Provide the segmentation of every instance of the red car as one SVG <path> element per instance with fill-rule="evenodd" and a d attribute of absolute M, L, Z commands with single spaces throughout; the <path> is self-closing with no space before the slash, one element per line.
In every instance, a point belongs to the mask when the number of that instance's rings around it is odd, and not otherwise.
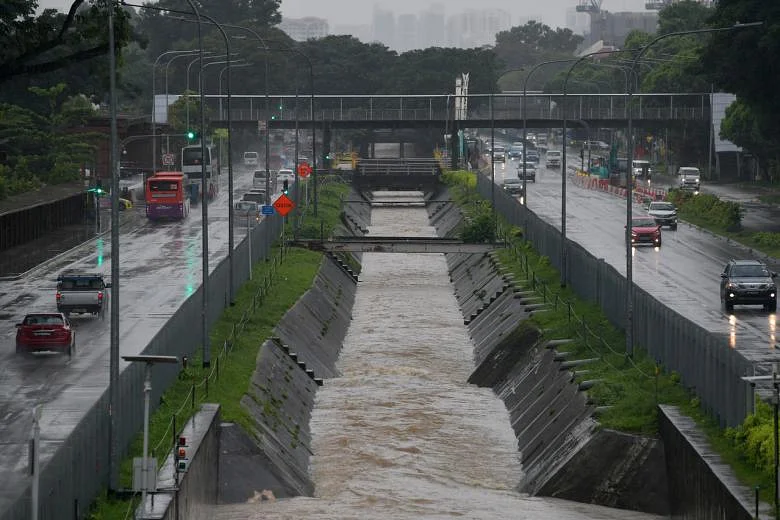
<path fill-rule="evenodd" d="M 65 353 L 70 357 L 75 349 L 75 332 L 66 316 L 62 313 L 37 313 L 27 315 L 21 323 L 17 324 L 16 347 L 16 353 L 39 352 L 44 351 Z"/>
<path fill-rule="evenodd" d="M 656 247 L 660 247 L 662 243 L 661 226 L 657 224 L 654 218 L 649 216 L 642 216 L 632 218 L 631 235 L 631 242 L 633 246 L 642 245 L 648 245 Z"/>

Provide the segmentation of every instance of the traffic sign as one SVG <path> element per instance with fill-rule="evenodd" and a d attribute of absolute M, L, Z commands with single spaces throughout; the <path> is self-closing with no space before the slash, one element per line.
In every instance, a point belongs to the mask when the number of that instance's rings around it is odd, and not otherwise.
<path fill-rule="evenodd" d="M 258 128 L 258 132 L 262 132 L 261 133 L 266 131 L 267 127 L 266 121 L 262 120 L 258 120 L 257 122 Z"/>
<path fill-rule="evenodd" d="M 274 207 L 271 205 L 263 205 L 261 209 L 261 214 L 266 215 L 273 215 L 274 211 Z"/>
<path fill-rule="evenodd" d="M 295 206 L 294 202 L 290 198 L 283 194 L 281 194 L 278 199 L 274 202 L 273 206 L 276 210 L 278 214 L 282 216 L 286 216 Z"/>
<path fill-rule="evenodd" d="M 312 170 L 311 166 L 306 162 L 302 162 L 298 167 L 298 175 L 301 177 L 306 178 L 310 173 L 311 175 Z"/>
<path fill-rule="evenodd" d="M 175 163 L 175 158 L 174 154 L 167 153 L 162 155 L 162 164 L 166 166 L 173 166 Z"/>

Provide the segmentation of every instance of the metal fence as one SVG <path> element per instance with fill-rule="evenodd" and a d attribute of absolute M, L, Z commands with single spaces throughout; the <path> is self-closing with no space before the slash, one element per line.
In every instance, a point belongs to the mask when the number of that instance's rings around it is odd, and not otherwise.
<path fill-rule="evenodd" d="M 528 94 L 524 104 L 522 94 L 514 93 L 468 95 L 462 120 L 484 121 L 493 119 L 497 121 L 523 119 L 560 120 L 565 116 L 571 120 L 626 120 L 629 114 L 637 120 L 675 121 L 679 120 L 708 121 L 710 110 L 709 94 L 675 94 L 651 93 L 635 94 L 630 104 L 625 94 Z M 455 116 L 455 96 L 447 95 L 383 95 L 370 96 L 348 95 L 316 95 L 313 100 L 306 96 L 275 95 L 267 106 L 265 96 L 233 95 L 231 99 L 231 118 L 235 121 L 312 121 L 312 115 L 316 121 L 438 121 L 452 120 Z M 206 102 L 214 114 L 218 114 L 221 121 L 227 118 L 224 96 L 206 95 Z"/>
<path fill-rule="evenodd" d="M 723 335 L 712 333 L 667 307 L 635 284 L 632 291 L 634 337 L 635 343 L 647 351 L 648 355 L 668 371 L 680 373 L 682 383 L 699 397 L 704 408 L 723 426 L 737 426 L 753 411 L 754 389 L 740 378 L 758 373 L 758 368 L 739 352 L 729 347 L 728 339 Z M 580 245 L 567 239 L 566 263 L 567 283 L 581 298 L 598 304 L 611 323 L 621 329 L 625 329 L 626 278 L 602 259 L 595 257 Z M 552 265 L 561 270 L 561 233 L 555 226 L 546 222 L 513 197 L 500 189 L 495 189 L 488 177 L 477 175 L 477 189 L 481 196 L 490 201 L 494 196 L 496 210 L 510 224 L 525 228 L 525 237 L 539 254 L 548 257 Z"/>
<path fill-rule="evenodd" d="M 81 418 L 69 418 L 77 424 L 68 438 L 61 446 L 45 446 L 40 477 L 39 520 L 60 520 L 84 518 L 93 500 L 109 484 L 109 395 L 108 388 Z M 201 346 L 201 327 L 192 325 L 201 323 L 202 291 L 201 287 L 193 292 L 156 334 L 142 352 L 146 354 L 159 354 L 191 357 Z M 119 456 L 125 456 L 131 442 L 143 426 L 143 393 L 144 367 L 137 363 L 122 367 L 119 380 L 119 405 L 116 411 L 118 441 L 121 451 Z M 244 236 L 234 251 L 234 282 L 237 290 L 248 279 L 250 263 L 269 257 L 273 243 L 282 232 L 283 223 L 281 218 L 265 218 L 251 229 L 251 253 L 248 236 Z M 215 323 L 228 303 L 229 265 L 227 257 L 211 269 L 208 298 L 210 303 L 207 318 L 210 325 Z M 151 403 L 156 408 L 161 396 L 178 375 L 179 367 L 161 364 L 152 371 L 152 386 Z M 27 484 L 26 489 L 5 511 L 0 511 L 0 520 L 17 520 L 30 517 L 31 487 Z M 54 452 L 47 461 L 45 454 L 48 450 Z"/>

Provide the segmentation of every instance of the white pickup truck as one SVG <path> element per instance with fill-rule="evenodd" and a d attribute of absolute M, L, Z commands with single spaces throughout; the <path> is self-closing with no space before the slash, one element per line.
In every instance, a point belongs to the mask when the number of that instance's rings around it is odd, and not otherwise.
<path fill-rule="evenodd" d="M 108 305 L 109 295 L 108 290 L 112 285 L 105 282 L 101 274 L 68 271 L 61 273 L 57 279 L 57 287 L 56 298 L 57 310 L 68 316 L 72 313 L 88 314 L 105 316 L 104 312 Z"/>
<path fill-rule="evenodd" d="M 695 167 L 680 167 L 677 173 L 679 190 L 691 190 L 696 192 L 700 191 L 701 178 L 701 174 L 699 169 Z"/>

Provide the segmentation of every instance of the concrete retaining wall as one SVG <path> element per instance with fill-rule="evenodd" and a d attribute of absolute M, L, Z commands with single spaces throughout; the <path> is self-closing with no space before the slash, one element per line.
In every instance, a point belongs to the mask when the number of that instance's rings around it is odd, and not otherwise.
<path fill-rule="evenodd" d="M 751 490 L 738 483 L 730 467 L 723 462 L 719 455 L 712 451 L 705 437 L 699 430 L 693 420 L 679 413 L 676 407 L 659 405 L 660 432 L 666 451 L 666 460 L 672 519 L 697 520 L 723 519 L 734 520 L 768 519 L 773 517 L 770 507 L 763 503 L 759 504 L 758 516 L 754 516 L 756 512 L 755 498 Z"/>
<path fill-rule="evenodd" d="M 491 388 L 505 403 L 517 438 L 524 470 L 524 480 L 518 484 L 519 491 L 615 507 L 665 514 L 668 510 L 662 448 L 656 439 L 599 430 L 598 422 L 593 418 L 594 408 L 586 393 L 589 384 L 583 370 L 588 366 L 558 349 L 570 343 L 568 339 L 549 340 L 526 319 L 534 314 L 547 311 L 547 306 L 535 292 L 524 290 L 503 268 L 492 254 L 448 254 L 447 261 L 456 296 L 474 345 L 476 368 L 469 379 L 469 383 Z M 446 209 L 435 211 L 435 221 L 445 223 L 445 229 L 456 229 L 455 213 Z"/>
<path fill-rule="evenodd" d="M 765 361 L 749 359 L 744 352 L 729 347 L 728 338 L 725 334 L 709 331 L 666 306 L 641 287 L 632 287 L 634 306 L 634 339 L 637 344 L 647 349 L 648 355 L 668 370 L 679 372 L 684 386 L 695 391 L 705 409 L 724 426 L 735 426 L 741 423 L 752 410 L 755 395 L 752 386 L 740 378 L 745 376 L 765 373 L 772 370 Z M 565 261 L 566 282 L 581 298 L 598 304 L 612 324 L 623 329 L 625 321 L 625 308 L 626 280 L 622 274 L 575 242 L 567 238 L 566 257 L 562 258 L 562 235 L 555 225 L 547 222 L 501 190 L 491 190 L 490 178 L 477 174 L 477 190 L 485 198 L 495 197 L 495 209 L 511 224 L 524 228 L 526 237 L 538 253 L 549 258 L 551 264 L 560 270 Z"/>
<path fill-rule="evenodd" d="M 218 476 L 215 468 L 219 467 L 220 451 L 220 406 L 206 403 L 187 423 L 180 434 L 187 440 L 186 452 L 189 460 L 186 472 L 176 474 L 174 455 L 170 453 L 158 474 L 157 488 L 164 491 L 147 495 L 146 502 L 139 505 L 134 518 L 140 520 L 207 520 L 211 518 L 211 506 L 216 505 L 218 494 Z"/>
<path fill-rule="evenodd" d="M 223 452 L 228 456 L 220 471 L 221 489 L 226 490 L 221 496 L 221 503 L 244 502 L 262 493 L 271 494 L 276 498 L 312 494 L 315 489 L 308 473 L 311 440 L 309 422 L 317 389 L 325 379 L 337 376 L 335 365 L 350 322 L 357 280 L 329 256 L 325 256 L 312 288 L 286 313 L 274 330 L 275 336 L 262 343 L 248 393 L 242 399 L 241 404 L 252 416 L 251 431 L 246 432 L 232 425 L 226 437 L 232 444 L 223 443 Z M 251 472 L 245 467 L 251 463 Z"/>

